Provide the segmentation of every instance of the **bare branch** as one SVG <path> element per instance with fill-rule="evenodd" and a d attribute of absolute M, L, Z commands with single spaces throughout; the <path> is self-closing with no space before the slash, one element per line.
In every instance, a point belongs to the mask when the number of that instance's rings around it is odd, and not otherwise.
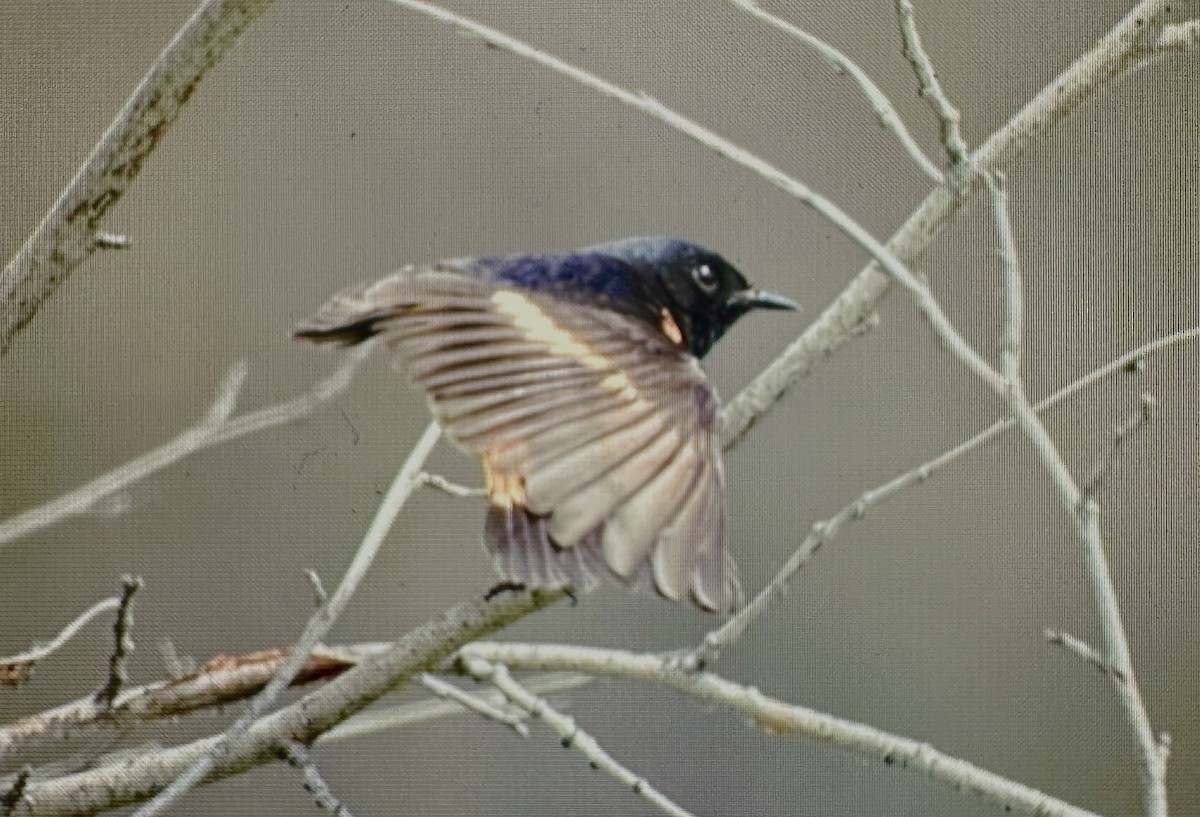
<path fill-rule="evenodd" d="M 1051 644 L 1062 647 L 1083 661 L 1095 667 L 1104 675 L 1115 674 L 1120 675 L 1120 671 L 1108 665 L 1101 653 L 1088 643 L 1064 631 L 1045 629 L 1043 635 L 1046 641 Z"/>
<path fill-rule="evenodd" d="M 319 745 L 386 731 L 447 716 L 461 714 L 469 711 L 457 702 L 439 700 L 431 700 L 414 703 L 375 708 L 358 714 L 321 735 L 315 742 Z M 524 679 L 525 688 L 536 694 L 547 694 L 577 688 L 592 682 L 592 677 L 575 673 L 548 673 Z M 472 697 L 498 708 L 506 705 L 507 699 L 496 690 L 479 692 Z"/>
<path fill-rule="evenodd" d="M 1081 489 L 1085 498 L 1094 498 L 1102 486 L 1113 459 L 1126 442 L 1140 429 L 1149 424 L 1153 418 L 1157 403 L 1151 394 L 1142 394 L 1138 409 L 1115 429 L 1106 448 L 1085 479 Z"/>
<path fill-rule="evenodd" d="M 109 709 L 98 705 L 94 695 L 0 726 L 0 765 L 5 763 L 22 750 L 28 750 L 44 740 L 82 736 L 136 722 L 147 723 L 163 719 L 170 719 L 248 699 L 260 691 L 284 664 L 290 652 L 276 649 L 235 655 L 218 655 L 191 671 L 158 682 L 121 691 Z M 319 743 L 353 738 L 465 712 L 459 703 L 432 700 L 373 709 L 347 720 L 319 737 Z M 367 659 L 387 652 L 391 643 L 366 643 L 343 646 L 317 646 L 293 681 L 292 688 L 332 680 Z M 591 683 L 591 678 L 573 673 L 553 673 L 525 680 L 527 688 L 540 694 L 569 690 Z M 497 693 L 483 693 L 473 696 L 499 708 L 506 701 Z M 116 607 L 120 601 L 113 597 L 97 614 Z"/>
<path fill-rule="evenodd" d="M 262 691 L 258 694 L 244 712 L 222 735 L 209 752 L 135 813 L 134 817 L 153 817 L 204 779 L 224 760 L 235 743 L 278 699 L 304 665 L 315 646 L 336 621 L 350 600 L 373 560 L 399 512 L 418 485 L 422 467 L 441 435 L 441 426 L 435 421 L 429 425 L 410 453 L 381 503 L 373 521 L 333 596 L 312 615 L 288 659 Z"/>
<path fill-rule="evenodd" d="M 0 275 L 0 357 L 7 351 L 15 335 L 32 319 L 42 304 L 80 263 L 100 247 L 126 246 L 129 240 L 100 231 L 100 221 L 125 192 L 154 148 L 171 126 L 205 74 L 220 61 L 251 22 L 270 5 L 271 0 L 206 0 L 173 38 L 157 59 L 51 210 Z"/>
<path fill-rule="evenodd" d="M 353 817 L 352 813 L 332 791 L 321 775 L 306 745 L 295 741 L 287 741 L 281 750 L 291 766 L 301 770 L 304 789 L 312 795 L 318 807 L 338 817 Z"/>
<path fill-rule="evenodd" d="M 833 46 L 789 22 L 762 9 L 755 0 L 727 0 L 732 4 L 763 22 L 796 39 L 816 51 L 833 65 L 839 73 L 845 73 L 853 79 L 866 97 L 882 126 L 894 134 L 908 153 L 931 179 L 940 185 L 944 180 L 944 175 L 935 163 L 927 157 L 922 149 L 907 129 L 899 115 L 883 92 L 854 61 Z"/>
<path fill-rule="evenodd" d="M 928 101 L 941 126 L 941 141 L 952 166 L 968 168 L 970 161 L 970 150 L 961 132 L 961 114 L 949 100 L 941 86 L 931 60 L 923 48 L 915 22 L 915 11 L 910 0 L 896 0 L 896 8 L 904 44 L 903 53 L 910 63 L 918 80 L 921 95 Z"/>
<path fill-rule="evenodd" d="M 693 817 L 692 813 L 673 802 L 644 778 L 634 773 L 614 758 L 590 735 L 578 726 L 574 719 L 559 712 L 542 699 L 528 691 L 514 679 L 503 664 L 491 662 L 465 651 L 460 656 L 465 669 L 479 680 L 489 681 L 514 704 L 545 723 L 558 734 L 564 748 L 578 748 L 593 767 L 609 774 L 667 814 L 673 817 Z"/>
<path fill-rule="evenodd" d="M 506 710 L 486 699 L 469 693 L 429 673 L 423 673 L 420 679 L 422 684 L 443 700 L 455 702 L 465 709 L 513 729 L 523 737 L 529 737 L 529 730 L 522 717 Z"/>
<path fill-rule="evenodd" d="M 1006 284 L 1006 314 L 1004 338 L 1002 348 L 1002 371 L 1008 383 L 1016 382 L 1020 377 L 1021 358 L 1024 339 L 1024 309 L 1023 286 L 1014 233 L 1009 214 L 1004 176 L 997 171 L 985 175 L 985 182 L 991 192 L 995 229 L 998 237 Z"/>
<path fill-rule="evenodd" d="M 49 643 L 37 646 L 18 654 L 7 657 L 0 657 L 0 685 L 15 686 L 25 682 L 29 677 L 35 665 L 62 647 L 88 623 L 101 614 L 120 607 L 121 599 L 117 597 L 109 597 L 98 602 L 75 618 Z M 4 744 L 0 741 L 0 748 Z"/>
<path fill-rule="evenodd" d="M 894 767 L 923 774 L 966 795 L 978 797 L 1011 813 L 1055 817 L 1097 817 L 1088 811 L 944 753 L 931 746 L 863 724 L 771 698 L 752 687 L 746 687 L 711 673 L 680 670 L 656 655 L 578 646 L 477 642 L 464 647 L 459 654 L 514 669 L 575 671 L 595 675 L 614 675 L 664 685 L 704 701 L 727 707 L 748 716 L 760 727 L 776 735 L 803 735 Z"/>
<path fill-rule="evenodd" d="M 237 364 L 223 382 L 217 397 L 204 418 L 168 442 L 55 499 L 0 521 L 0 547 L 67 518 L 86 512 L 133 484 L 197 451 L 218 445 L 262 430 L 294 421 L 308 415 L 317 407 L 343 393 L 349 385 L 354 374 L 371 349 L 367 346 L 353 350 L 334 372 L 316 383 L 310 391 L 291 400 L 230 419 L 227 413 L 233 409 L 242 380 L 242 363 Z"/>
<path fill-rule="evenodd" d="M 224 379 L 218 387 L 217 395 L 206 414 L 205 420 L 210 426 L 218 427 L 229 421 L 236 409 L 237 402 L 248 373 L 248 366 L 245 360 L 241 360 L 232 366 Z"/>
<path fill-rule="evenodd" d="M 109 663 L 109 676 L 104 686 L 94 694 L 95 702 L 104 709 L 110 710 L 119 692 L 128 680 L 125 664 L 128 657 L 135 649 L 131 634 L 132 626 L 132 601 L 134 594 L 144 585 L 140 578 L 125 575 L 122 580 L 122 593 L 113 629 L 114 633 L 114 644 Z"/>
<path fill-rule="evenodd" d="M 454 483 L 442 476 L 425 472 L 419 475 L 422 484 L 456 497 L 463 498 L 482 497 L 487 495 L 486 489 L 480 488 L 472 488 Z"/>

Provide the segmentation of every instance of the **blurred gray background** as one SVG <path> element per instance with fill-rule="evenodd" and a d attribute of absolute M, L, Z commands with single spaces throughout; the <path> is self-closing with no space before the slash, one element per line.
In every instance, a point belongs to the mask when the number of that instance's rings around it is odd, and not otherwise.
<path fill-rule="evenodd" d="M 133 237 L 133 249 L 97 255 L 72 276 L 0 362 L 0 516 L 49 499 L 173 436 L 206 410 L 223 375 L 238 359 L 250 363 L 242 405 L 249 410 L 296 395 L 337 364 L 339 356 L 291 341 L 289 327 L 339 288 L 412 261 L 467 254 L 565 248 L 631 234 L 678 234 L 717 248 L 760 284 L 803 302 L 805 313 L 757 315 L 739 325 L 707 361 L 721 392 L 733 395 L 819 312 L 865 262 L 864 253 L 794 199 L 636 112 L 383 0 L 279 0 L 206 80 L 105 227 Z M 852 525 L 797 578 L 790 594 L 715 669 L 782 698 L 905 734 L 1104 814 L 1134 814 L 1139 798 L 1129 734 L 1107 681 L 1040 638 L 1043 626 L 1096 638 L 1095 618 L 1078 542 L 1028 444 L 1011 433 Z M 401 460 L 428 419 L 423 399 L 373 360 L 345 396 L 307 420 L 195 455 L 131 490 L 128 514 L 77 517 L 0 551 L 0 655 L 48 636 L 132 572 L 147 580 L 137 602 L 135 680 L 164 676 L 156 645 L 165 638 L 193 657 L 289 645 L 312 608 L 304 567 L 335 584 Z M 1197 225 L 1200 59 L 1170 57 L 1115 83 L 1007 170 L 1029 299 L 1028 386 L 1038 397 L 1140 342 L 1199 322 Z M 720 2 L 502 4 L 463 0 L 452 6 L 629 87 L 642 89 L 774 162 L 832 198 L 880 238 L 889 235 L 928 191 L 928 181 L 878 125 L 856 89 L 812 53 Z M 907 299 L 892 295 L 877 329 L 823 364 L 727 458 L 732 547 L 751 592 L 767 580 L 809 527 L 867 489 L 953 445 L 998 416 L 998 404 L 939 348 Z M 1158 420 L 1117 457 L 1102 497 L 1108 549 L 1152 720 L 1175 736 L 1168 778 L 1175 814 L 1200 812 L 1199 646 L 1196 347 L 1178 348 L 1055 409 L 1048 424 L 1076 472 L 1086 471 L 1145 390 L 1159 399 Z M 700 814 L 994 814 L 922 778 L 800 739 L 766 735 L 742 719 L 659 689 L 608 680 L 558 698 L 613 754 Z M 194 1 L 16 2 L 0 6 L 0 257 L 9 258 L 56 197 L 154 57 L 196 6 Z M 356 814 L 642 815 L 658 813 L 541 730 L 526 742 L 494 724 L 465 716 L 319 751 L 324 774 Z M 977 144 L 1132 6 L 1132 0 L 922 2 L 917 22 L 972 144 Z M 494 578 L 477 542 L 482 508 L 426 491 L 408 506 L 332 642 L 388 639 L 489 586 Z M 667 650 L 695 642 L 717 619 L 608 586 L 573 607 L 561 605 L 516 625 L 502 637 Z M 768 6 L 847 51 L 882 85 L 931 155 L 939 155 L 934 124 L 902 55 L 892 4 L 822 1 Z M 971 339 L 995 361 L 1004 303 L 988 208 L 980 200 L 917 266 Z M 97 625 L 19 690 L 0 690 L 4 719 L 87 694 L 104 679 L 108 628 Z M 175 814 L 290 814 L 313 808 L 294 772 L 280 765 L 193 792 Z M 461 482 L 478 483 L 476 463 L 443 446 L 431 468 Z M 137 734 L 169 742 L 223 724 L 231 712 Z"/>

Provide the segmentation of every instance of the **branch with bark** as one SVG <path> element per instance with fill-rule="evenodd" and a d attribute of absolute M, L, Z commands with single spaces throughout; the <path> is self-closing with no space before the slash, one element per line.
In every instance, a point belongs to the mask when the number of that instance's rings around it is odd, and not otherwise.
<path fill-rule="evenodd" d="M 101 229 L 104 216 L 120 200 L 209 70 L 217 65 L 250 24 L 271 4 L 272 0 L 206 0 L 179 31 L 157 59 L 47 215 L 0 275 L 0 357 L 8 351 L 15 335 L 31 322 L 41 306 L 79 265 L 99 249 L 120 249 L 130 246 L 131 238 Z"/>

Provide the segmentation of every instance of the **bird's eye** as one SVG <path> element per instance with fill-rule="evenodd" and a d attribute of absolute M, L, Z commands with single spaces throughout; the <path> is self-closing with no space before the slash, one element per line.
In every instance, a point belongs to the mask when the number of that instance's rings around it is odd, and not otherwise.
<path fill-rule="evenodd" d="M 708 264 L 702 264 L 693 269 L 693 277 L 697 284 L 706 292 L 711 292 L 715 291 L 718 285 L 718 279 L 716 274 Z"/>

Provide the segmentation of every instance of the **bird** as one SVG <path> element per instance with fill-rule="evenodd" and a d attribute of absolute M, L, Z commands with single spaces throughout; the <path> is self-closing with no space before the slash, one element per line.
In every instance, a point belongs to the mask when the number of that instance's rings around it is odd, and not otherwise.
<path fill-rule="evenodd" d="M 718 254 L 686 240 L 655 236 L 627 238 L 565 252 L 466 257 L 405 266 L 387 277 L 341 291 L 294 330 L 296 339 L 349 346 L 378 336 L 394 354 L 394 367 L 425 392 L 432 413 L 455 444 L 481 460 L 488 503 L 482 535 L 504 584 L 589 590 L 607 578 L 706 610 L 730 612 L 741 603 L 736 567 L 724 545 L 725 512 L 719 397 L 699 361 L 739 318 L 754 309 L 791 310 L 798 306 L 787 298 L 752 287 L 742 273 Z"/>

